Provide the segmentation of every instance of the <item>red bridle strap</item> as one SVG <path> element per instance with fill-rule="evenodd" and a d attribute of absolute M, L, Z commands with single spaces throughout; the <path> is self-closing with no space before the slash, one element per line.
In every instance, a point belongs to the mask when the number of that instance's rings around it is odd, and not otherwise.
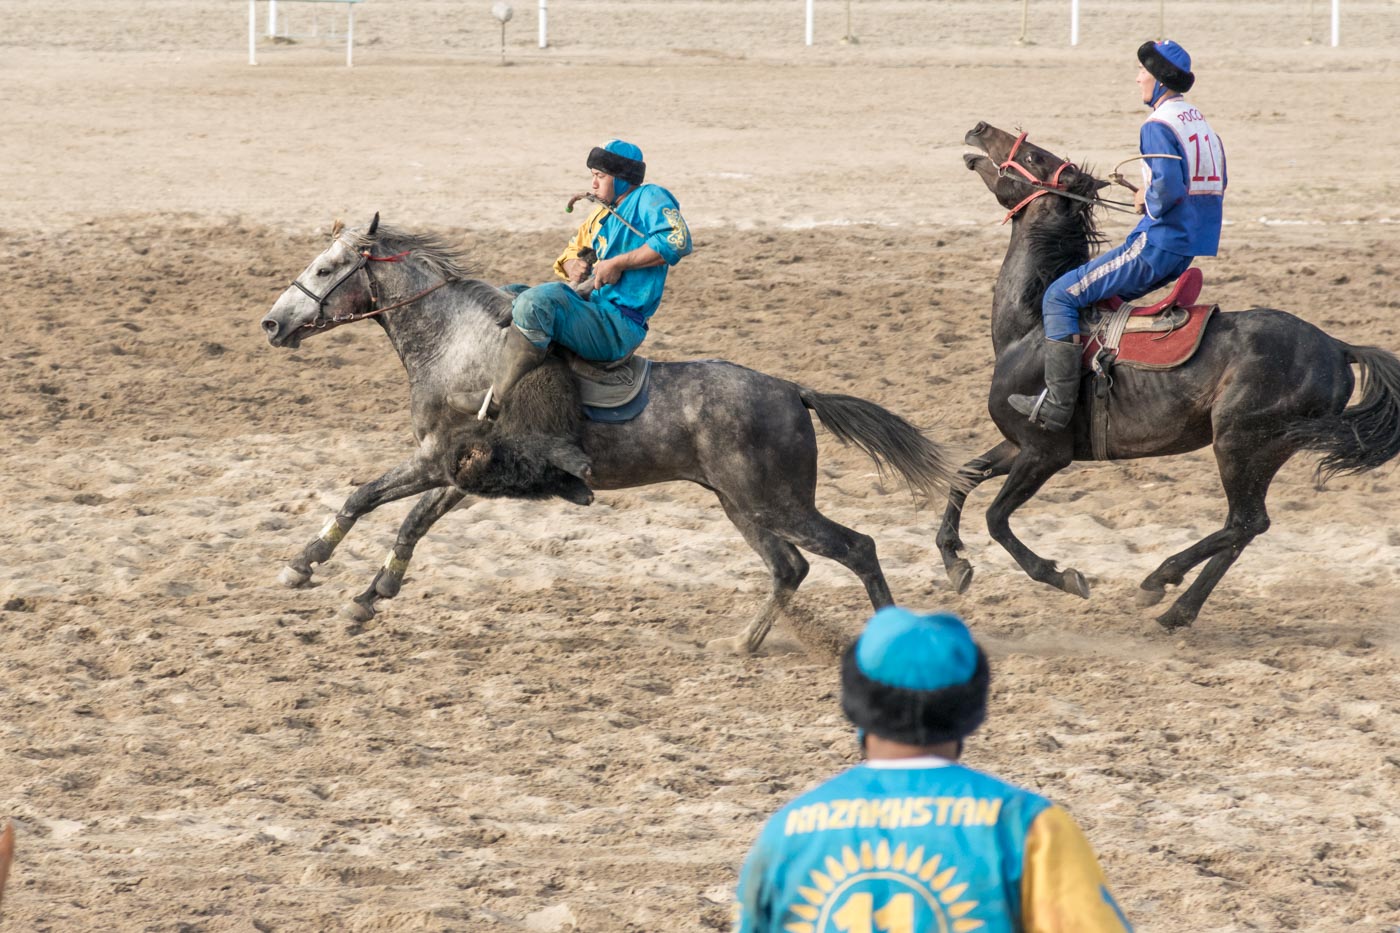
<path fill-rule="evenodd" d="M 1026 138 L 1027 133 L 1021 132 L 1010 150 L 1006 160 L 998 166 L 999 173 L 1004 176 L 1008 170 L 1013 170 L 1023 176 L 1028 184 L 1037 189 L 1011 209 L 1003 219 L 1002 224 L 1008 222 L 1029 204 L 1037 198 L 1055 191 L 1067 190 L 1068 186 L 1060 181 L 1061 175 L 1066 168 L 1078 168 L 1069 162 L 1064 162 L 1058 167 L 1049 180 L 1041 181 L 1022 165 L 1014 161 L 1017 151 Z"/>

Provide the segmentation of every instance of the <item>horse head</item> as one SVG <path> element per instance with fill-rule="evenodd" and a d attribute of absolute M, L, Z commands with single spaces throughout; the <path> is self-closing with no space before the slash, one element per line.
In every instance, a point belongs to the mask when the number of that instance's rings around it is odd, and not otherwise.
<path fill-rule="evenodd" d="M 1028 141 L 1025 133 L 1014 135 L 980 121 L 964 138 L 965 143 L 982 151 L 963 155 L 968 170 L 975 171 L 1000 204 L 1009 211 L 1007 219 L 1020 216 L 1032 217 L 1049 212 L 1061 214 L 1084 212 L 1092 203 L 1098 190 L 1107 185 L 1072 163 Z M 1060 192 L 1067 197 L 1041 197 Z"/>
<path fill-rule="evenodd" d="M 337 221 L 333 229 L 329 246 L 315 258 L 279 297 L 260 324 L 271 345 L 295 350 L 306 336 L 362 317 L 371 310 L 375 299 L 372 282 L 365 269 L 369 250 L 355 246 L 355 242 L 373 238 L 378 230 L 379 218 L 377 214 L 363 235 L 355 235 Z"/>

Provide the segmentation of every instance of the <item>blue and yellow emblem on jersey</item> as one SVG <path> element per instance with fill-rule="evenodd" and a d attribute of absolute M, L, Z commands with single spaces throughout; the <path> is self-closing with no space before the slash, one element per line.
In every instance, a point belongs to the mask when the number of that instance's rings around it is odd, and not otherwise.
<path fill-rule="evenodd" d="M 941 855 L 926 856 L 924 848 L 899 845 L 892 849 L 886 841 L 873 845 L 861 843 L 858 849 L 844 846 L 838 856 L 828 856 L 822 868 L 809 871 L 808 884 L 796 888 L 802 900 L 788 905 L 783 930 L 789 933 L 921 933 L 926 930 L 941 933 L 971 933 L 985 926 L 976 916 L 977 901 L 964 897 L 969 885 L 957 881 L 957 867 L 943 864 Z"/>

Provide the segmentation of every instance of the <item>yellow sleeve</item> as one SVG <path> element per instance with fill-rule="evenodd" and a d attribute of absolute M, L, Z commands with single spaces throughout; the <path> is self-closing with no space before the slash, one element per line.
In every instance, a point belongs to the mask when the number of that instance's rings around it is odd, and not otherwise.
<path fill-rule="evenodd" d="M 1021 889 L 1023 930 L 1027 933 L 1131 933 L 1131 927 L 1107 888 L 1106 880 L 1089 843 L 1071 816 L 1058 806 L 1051 806 L 1036 817 L 1026 838 Z"/>
<path fill-rule="evenodd" d="M 564 270 L 564 263 L 577 257 L 583 249 L 591 247 L 593 239 L 601 225 L 605 212 L 602 207 L 598 207 L 578 229 L 554 264 L 554 272 L 558 278 L 566 280 L 568 277 Z"/>

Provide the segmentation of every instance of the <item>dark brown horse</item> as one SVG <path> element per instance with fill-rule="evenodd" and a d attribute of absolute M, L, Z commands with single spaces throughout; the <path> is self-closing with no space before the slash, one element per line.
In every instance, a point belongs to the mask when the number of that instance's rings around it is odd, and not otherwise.
<path fill-rule="evenodd" d="M 1270 527 L 1264 501 L 1272 479 L 1285 462 L 1299 450 L 1321 453 L 1318 477 L 1373 470 L 1400 454 L 1400 360 L 1386 350 L 1347 345 L 1293 315 L 1270 308 L 1215 314 L 1199 351 L 1183 366 L 1163 371 L 1117 368 L 1112 387 L 1114 417 L 1107 447 L 1109 460 L 1174 455 L 1212 445 L 1229 505 L 1224 527 L 1162 563 L 1141 582 L 1138 605 L 1153 606 L 1195 566 L 1205 563 L 1197 578 L 1156 621 L 1169 630 L 1191 624 L 1216 584 L 1251 541 Z M 1031 578 L 1085 598 L 1089 592 L 1083 574 L 1036 555 L 1011 532 L 1009 519 L 1049 478 L 1075 460 L 1093 460 L 1085 382 L 1072 424 L 1065 432 L 1049 433 L 1009 407 L 1009 394 L 1038 392 L 1043 381 L 1041 300 L 1049 282 L 1086 261 L 1101 242 L 1094 216 L 1100 181 L 1040 147 L 1022 141 L 1013 160 L 1046 187 L 1057 171 L 1067 197 L 1052 192 L 1028 203 L 1013 219 L 1010 244 L 994 289 L 993 338 L 996 360 L 989 401 L 990 414 L 1006 440 L 962 468 L 971 485 L 1000 475 L 1008 478 L 987 512 L 988 530 Z M 1016 137 L 980 122 L 964 139 L 985 154 L 964 157 L 1003 207 L 1011 209 L 1037 190 L 1029 178 L 999 169 L 1012 155 Z M 972 566 L 961 554 L 959 524 L 966 491 L 953 490 L 936 540 L 951 582 L 962 593 L 971 584 Z M 1361 399 L 1347 408 L 1354 387 L 1353 364 L 1361 371 Z"/>

